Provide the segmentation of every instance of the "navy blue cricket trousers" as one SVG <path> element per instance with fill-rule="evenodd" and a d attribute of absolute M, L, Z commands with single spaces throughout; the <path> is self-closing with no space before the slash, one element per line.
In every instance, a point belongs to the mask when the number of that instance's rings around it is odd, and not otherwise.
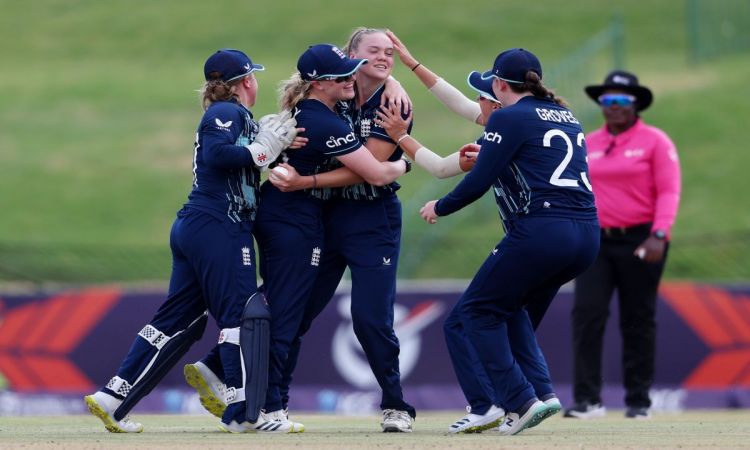
<path fill-rule="evenodd" d="M 283 392 L 284 402 L 288 401 L 288 391 L 300 346 L 300 339 L 309 329 L 314 318 L 321 313 L 332 298 L 348 265 L 351 275 L 351 311 L 354 331 L 364 351 L 373 374 L 382 390 L 381 409 L 393 409 L 407 411 L 413 418 L 416 414 L 413 407 L 404 401 L 399 368 L 400 344 L 393 328 L 396 290 L 396 276 L 400 247 L 402 216 L 401 204 L 396 194 L 369 201 L 341 199 L 335 199 L 327 203 L 325 210 L 325 247 L 318 276 L 286 369 Z"/>
<path fill-rule="evenodd" d="M 268 412 L 283 409 L 280 390 L 290 348 L 300 326 L 317 277 L 324 240 L 322 207 L 324 202 L 303 192 L 281 192 L 267 181 L 261 188 L 260 206 L 256 220 L 255 233 L 259 244 L 261 273 L 263 280 L 263 291 L 267 298 L 272 317 L 268 385 L 265 408 Z"/>
<path fill-rule="evenodd" d="M 466 336 L 460 316 L 461 303 L 457 303 L 444 323 L 444 335 L 454 369 L 461 367 L 455 371 L 459 384 L 465 397 L 471 408 L 472 413 L 482 415 L 486 413 L 492 405 L 502 406 L 502 402 L 496 398 L 491 382 L 484 369 L 475 349 Z M 513 355 L 522 371 L 532 386 L 537 397 L 541 397 L 554 392 L 546 362 L 538 357 L 539 348 L 526 340 L 516 338 L 523 335 L 521 330 L 530 319 L 528 311 L 524 308 L 519 310 L 508 319 L 509 335 Z M 462 369 L 468 367 L 472 368 L 470 370 Z"/>
<path fill-rule="evenodd" d="M 528 401 L 551 391 L 548 368 L 542 352 L 537 343 L 532 322 L 524 308 L 528 302 L 549 302 L 562 284 L 574 278 L 592 264 L 599 249 L 599 226 L 597 220 L 579 220 L 551 217 L 524 217 L 517 220 L 513 228 L 485 261 L 455 307 L 465 334 L 465 340 L 455 336 L 449 341 L 449 351 L 459 380 L 469 400 L 487 396 L 481 381 L 468 382 L 468 394 L 465 380 L 478 380 L 471 358 L 462 357 L 461 353 L 472 355 L 472 349 L 488 378 L 492 394 L 490 398 L 509 411 L 517 411 Z M 536 392 L 528 378 L 534 379 L 542 392 Z M 542 317 L 536 317 L 537 326 Z"/>
<path fill-rule="evenodd" d="M 172 270 L 167 298 L 155 314 L 149 324 L 169 336 L 183 330 L 207 309 L 216 321 L 219 328 L 239 328 L 245 301 L 257 291 L 252 226 L 250 221 L 233 223 L 228 219 L 220 220 L 212 215 L 187 207 L 178 212 L 170 233 L 170 245 L 172 253 Z M 146 368 L 156 352 L 156 348 L 138 336 L 116 375 L 133 383 Z M 233 344 L 226 343 L 218 345 L 225 383 L 230 387 L 241 388 L 243 384 L 239 347 Z M 226 411 L 222 420 L 227 424 L 232 420 L 244 421 L 245 406 L 243 402 L 231 405 Z"/>
<path fill-rule="evenodd" d="M 472 367 L 472 370 L 457 370 L 456 375 L 460 386 L 474 414 L 485 414 L 493 404 L 500 406 L 501 402 L 495 398 L 492 385 L 477 355 L 476 351 L 467 339 L 460 316 L 461 305 L 457 302 L 444 323 L 444 334 L 451 359 L 454 367 Z M 526 319 L 521 315 L 527 315 L 535 331 L 538 327 L 545 313 L 561 286 L 571 280 L 566 278 L 567 273 L 560 276 L 553 277 L 526 295 L 523 301 L 525 307 L 511 316 L 508 322 L 510 339 L 520 334 L 516 328 L 525 326 Z M 528 341 L 516 338 L 516 343 L 511 345 L 513 354 L 522 371 L 532 386 L 538 398 L 554 392 L 548 368 L 538 357 L 538 346 L 530 345 Z"/>

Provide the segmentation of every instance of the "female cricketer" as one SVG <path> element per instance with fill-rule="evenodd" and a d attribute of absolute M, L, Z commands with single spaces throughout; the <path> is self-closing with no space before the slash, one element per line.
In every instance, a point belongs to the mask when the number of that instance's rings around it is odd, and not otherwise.
<path fill-rule="evenodd" d="M 436 223 L 438 218 L 459 210 L 477 199 L 493 185 L 507 194 L 496 198 L 501 211 L 510 209 L 514 215 L 505 221 L 507 234 L 494 249 L 477 273 L 456 306 L 468 342 L 473 346 L 494 390 L 494 396 L 507 410 L 504 423 L 499 427 L 500 434 L 515 434 L 542 421 L 552 413 L 552 407 L 539 399 L 515 355 L 516 350 L 525 347 L 534 359 L 527 365 L 546 369 L 546 362 L 535 338 L 532 324 L 524 305 L 551 301 L 561 285 L 577 276 L 593 262 L 598 251 L 599 229 L 593 195 L 588 181 L 584 135 L 579 122 L 569 110 L 557 102 L 553 94 L 542 85 L 542 65 L 530 51 L 516 48 L 498 54 L 492 69 L 482 75 L 482 79 L 492 79 L 493 92 L 504 107 L 491 115 L 482 137 L 482 145 L 475 166 L 454 190 L 441 199 L 428 202 L 419 212 L 430 225 Z M 457 373 L 473 368 L 453 365 Z M 448 350 L 453 354 L 461 349 L 457 346 Z"/>
<path fill-rule="evenodd" d="M 380 406 L 383 412 L 382 429 L 386 432 L 412 432 L 412 421 L 416 414 L 414 408 L 403 399 L 398 357 L 401 348 L 393 328 L 397 268 L 400 249 L 401 227 L 401 204 L 396 194 L 400 186 L 396 183 L 378 186 L 352 174 L 344 169 L 338 169 L 317 177 L 318 186 L 345 186 L 335 190 L 324 214 L 326 246 L 321 258 L 319 275 L 287 365 L 283 390 L 285 401 L 299 350 L 299 338 L 307 332 L 313 320 L 331 300 L 346 268 L 350 268 L 352 280 L 351 308 L 354 331 L 366 355 L 372 371 L 382 391 Z M 393 46 L 383 29 L 359 28 L 352 33 L 343 51 L 350 57 L 367 59 L 368 63 L 356 73 L 356 97 L 337 105 L 339 114 L 351 124 L 361 142 L 381 161 L 399 161 L 403 152 L 376 121 L 376 112 L 384 101 L 383 97 L 394 63 Z M 311 177 L 297 177 L 294 185 L 285 188 L 292 189 L 308 187 L 312 182 Z"/>
<path fill-rule="evenodd" d="M 223 373 L 229 389 L 239 390 L 244 384 L 244 370 L 239 343 L 227 336 L 238 336 L 246 304 L 263 302 L 257 292 L 253 239 L 251 232 L 257 209 L 257 193 L 261 168 L 269 163 L 293 142 L 296 134 L 295 121 L 289 114 L 266 116 L 256 123 L 249 109 L 255 104 L 258 85 L 254 73 L 265 69 L 239 50 L 222 49 L 210 56 L 204 64 L 205 83 L 201 91 L 204 113 L 197 130 L 194 149 L 192 190 L 185 205 L 178 213 L 171 230 L 172 271 L 167 299 L 152 319 L 140 332 L 115 376 L 96 393 L 85 397 L 85 401 L 92 414 L 100 418 L 109 432 L 142 432 L 142 425 L 129 420 L 128 414 L 138 401 L 150 392 L 171 368 L 203 334 L 209 312 L 222 330 L 219 348 Z M 245 421 L 247 412 L 243 401 L 229 404 L 222 416 L 222 427 Z M 258 425 L 269 421 L 265 418 L 260 418 Z"/>
<path fill-rule="evenodd" d="M 304 148 L 287 153 L 287 165 L 295 168 L 300 174 L 311 176 L 314 181 L 310 189 L 283 193 L 270 182 L 264 183 L 261 189 L 261 205 L 258 216 L 256 234 L 261 252 L 261 272 L 272 315 L 269 378 L 265 409 L 269 411 L 283 411 L 286 406 L 282 401 L 280 388 L 291 344 L 295 338 L 320 271 L 326 269 L 320 261 L 331 243 L 324 240 L 323 206 L 326 201 L 330 201 L 332 189 L 316 185 L 316 179 L 331 168 L 334 159 L 373 186 L 386 186 L 408 170 L 406 162 L 399 160 L 379 162 L 369 148 L 364 146 L 357 137 L 349 122 L 342 119 L 335 111 L 337 103 L 355 97 L 353 76 L 369 63 L 366 59 L 350 58 L 336 46 L 325 44 L 310 46 L 300 57 L 297 64 L 298 72 L 282 87 L 282 109 L 293 109 L 298 125 L 304 128 L 308 143 Z M 269 177 L 275 178 L 280 168 L 276 168 Z"/>
<path fill-rule="evenodd" d="M 506 413 L 495 398 L 487 376 L 472 346 L 467 343 L 458 308 L 454 308 L 444 323 L 444 332 L 447 345 L 457 350 L 450 352 L 455 367 L 472 367 L 472 370 L 456 371 L 459 383 L 469 404 L 467 414 L 449 426 L 448 433 L 466 433 L 477 432 L 497 426 Z M 492 88 L 493 79 L 482 79 L 482 72 L 472 71 L 467 78 L 468 86 L 478 94 L 476 102 L 465 96 L 457 89 L 414 58 L 407 48 L 391 30 L 386 32 L 401 60 L 420 80 L 439 101 L 456 114 L 474 123 L 485 125 L 493 112 L 502 107 Z M 456 175 L 473 167 L 476 155 L 482 142 L 482 136 L 475 143 L 463 146 L 459 151 L 443 159 L 422 146 L 413 136 L 407 136 L 406 121 L 392 111 L 386 110 L 381 114 L 384 125 L 393 139 L 402 139 L 401 146 L 410 157 L 415 158 L 415 162 L 439 178 Z M 536 351 L 529 347 L 516 347 L 514 354 L 521 368 L 533 386 L 536 394 L 551 408 L 553 414 L 563 408 L 552 387 L 548 371 L 535 365 L 535 358 L 524 353 Z M 493 190 L 504 230 L 508 230 L 515 215 L 509 192 L 499 186 Z M 543 298 L 524 305 L 535 330 L 539 325 L 551 298 Z"/>

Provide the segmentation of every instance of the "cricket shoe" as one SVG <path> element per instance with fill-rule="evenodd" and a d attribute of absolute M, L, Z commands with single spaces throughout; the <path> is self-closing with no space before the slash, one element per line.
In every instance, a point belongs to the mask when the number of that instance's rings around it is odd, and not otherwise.
<path fill-rule="evenodd" d="M 458 420 L 449 427 L 448 432 L 452 434 L 459 433 L 480 433 L 485 430 L 498 426 L 505 415 L 505 411 L 501 408 L 493 405 L 484 415 L 472 414 L 470 405 L 466 407 L 467 415 Z"/>
<path fill-rule="evenodd" d="M 643 407 L 629 407 L 626 409 L 625 416 L 626 418 L 643 419 L 651 419 L 651 414 L 649 408 Z"/>
<path fill-rule="evenodd" d="M 498 428 L 498 432 L 502 435 L 515 435 L 526 429 L 537 425 L 550 416 L 549 411 L 550 407 L 540 400 L 536 400 L 522 415 L 514 412 L 510 412 L 505 416 L 505 420 Z"/>
<path fill-rule="evenodd" d="M 199 396 L 200 403 L 209 412 L 216 417 L 221 418 L 226 408 L 226 385 L 203 363 L 199 361 L 193 364 L 186 364 L 183 371 L 186 382 L 195 389 Z"/>
<path fill-rule="evenodd" d="M 558 397 L 553 393 L 542 397 L 540 400 L 544 402 L 548 406 L 552 409 L 552 414 L 555 414 L 562 410 L 562 406 L 560 401 Z"/>
<path fill-rule="evenodd" d="M 606 414 L 606 408 L 600 403 L 593 404 L 585 403 L 578 403 L 564 412 L 564 417 L 586 419 L 603 418 Z"/>
<path fill-rule="evenodd" d="M 409 413 L 405 411 L 390 409 L 385 409 L 383 412 L 383 418 L 381 425 L 383 432 L 412 432 L 412 424 L 413 420 Z"/>
<path fill-rule="evenodd" d="M 104 392 L 99 391 L 92 395 L 85 396 L 84 400 L 91 414 L 97 417 L 103 422 L 105 427 L 109 432 L 116 433 L 139 433 L 143 431 L 143 426 L 139 423 L 130 421 L 129 416 L 118 421 L 113 417 L 113 413 L 122 401 Z"/>
<path fill-rule="evenodd" d="M 261 412 L 258 421 L 255 423 L 245 422 L 239 423 L 233 420 L 228 424 L 222 422 L 219 426 L 221 430 L 231 433 L 249 433 L 253 432 L 266 433 L 302 433 L 305 429 L 304 425 L 300 423 L 289 421 L 284 410 L 280 410 L 268 413 Z"/>
<path fill-rule="evenodd" d="M 540 420 L 532 423 L 526 428 L 531 428 L 537 425 L 542 421 L 561 411 L 562 406 L 559 400 L 555 394 L 548 394 L 540 399 L 549 407 L 545 414 L 547 414 Z"/>

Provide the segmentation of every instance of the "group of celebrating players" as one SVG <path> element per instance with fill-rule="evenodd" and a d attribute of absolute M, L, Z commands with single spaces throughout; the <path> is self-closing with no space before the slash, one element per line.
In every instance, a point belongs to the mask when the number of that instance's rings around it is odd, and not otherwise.
<path fill-rule="evenodd" d="M 399 344 L 393 328 L 402 215 L 396 179 L 411 169 L 411 160 L 438 178 L 466 174 L 451 192 L 425 204 L 419 213 L 429 225 L 469 204 L 493 188 L 505 234 L 486 259 L 445 322 L 444 331 L 455 374 L 469 404 L 469 413 L 448 427 L 450 433 L 476 432 L 493 428 L 503 435 L 518 434 L 560 411 L 561 405 L 553 390 L 547 365 L 534 333 L 558 289 L 593 263 L 599 248 L 599 226 L 588 174 L 582 127 L 562 101 L 543 85 L 541 62 L 528 50 L 515 48 L 500 52 L 489 71 L 469 73 L 467 81 L 478 97 L 473 101 L 415 59 L 392 31 L 358 27 L 343 48 L 328 44 L 311 45 L 298 59 L 297 70 L 281 89 L 281 112 L 255 120 L 251 111 L 259 88 L 254 73 L 265 69 L 239 50 L 219 49 L 204 64 L 205 83 L 201 92 L 204 114 L 196 131 L 192 191 L 173 224 L 170 239 L 173 263 L 168 296 L 149 323 L 141 330 L 115 376 L 97 392 L 84 398 L 88 408 L 112 432 L 141 432 L 144 426 L 129 419 L 129 411 L 152 389 L 202 335 L 210 313 L 221 330 L 216 347 L 200 361 L 184 366 L 186 381 L 198 391 L 203 405 L 220 419 L 220 427 L 229 432 L 298 433 L 306 427 L 289 419 L 289 389 L 302 338 L 333 296 L 347 266 L 351 273 L 351 305 L 354 330 L 382 391 L 382 429 L 386 432 L 411 432 L 416 410 L 403 399 L 398 360 Z M 411 135 L 411 102 L 399 83 L 390 76 L 396 55 L 444 105 L 464 118 L 485 127 L 482 137 L 444 158 L 423 145 Z M 261 185 L 261 172 L 269 174 Z"/>

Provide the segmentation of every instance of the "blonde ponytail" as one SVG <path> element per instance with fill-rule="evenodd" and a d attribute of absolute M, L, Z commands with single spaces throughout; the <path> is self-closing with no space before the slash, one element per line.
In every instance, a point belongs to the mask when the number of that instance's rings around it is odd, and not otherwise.
<path fill-rule="evenodd" d="M 308 97 L 311 89 L 311 82 L 303 80 L 298 72 L 295 72 L 289 79 L 282 82 L 279 89 L 280 101 L 280 108 L 283 110 L 291 110 L 302 100 Z"/>

